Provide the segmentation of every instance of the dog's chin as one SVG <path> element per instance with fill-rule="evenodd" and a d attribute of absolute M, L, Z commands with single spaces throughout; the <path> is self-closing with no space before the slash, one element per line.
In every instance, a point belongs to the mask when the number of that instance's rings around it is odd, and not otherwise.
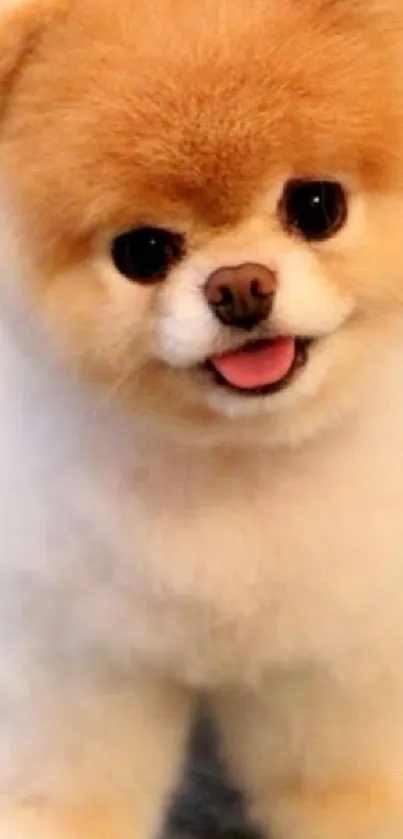
<path fill-rule="evenodd" d="M 232 365 L 217 365 L 214 358 L 206 361 L 199 372 L 199 381 L 203 386 L 204 395 L 210 408 L 219 415 L 233 421 L 250 420 L 254 417 L 266 417 L 270 425 L 277 417 L 292 413 L 315 399 L 321 386 L 324 374 L 323 363 L 317 365 L 317 356 L 321 354 L 321 341 L 305 338 L 292 339 L 293 349 L 289 353 L 287 361 L 282 370 L 274 377 L 268 374 L 267 379 L 256 376 L 246 377 L 247 386 L 241 376 L 239 381 L 232 373 Z M 265 345 L 272 342 L 259 342 L 247 351 L 258 356 L 270 349 Z"/>
<path fill-rule="evenodd" d="M 388 331 L 367 319 L 358 317 L 347 322 L 333 332 L 311 340 L 294 338 L 294 352 L 290 354 L 290 344 L 276 346 L 276 358 L 266 356 L 265 342 L 257 342 L 256 346 L 244 345 L 249 353 L 257 353 L 256 370 L 248 357 L 235 358 L 239 348 L 209 357 L 205 362 L 180 368 L 155 359 L 145 371 L 146 387 L 143 379 L 134 401 L 135 411 L 143 410 L 148 422 L 155 421 L 161 434 L 202 446 L 214 444 L 247 445 L 281 448 L 303 444 L 340 425 L 373 388 L 374 365 L 387 339 Z M 374 345 L 380 352 L 372 352 Z"/>
<path fill-rule="evenodd" d="M 188 370 L 182 383 L 191 404 L 200 406 L 200 423 L 195 412 L 196 423 L 186 423 L 192 434 L 190 426 L 197 430 L 199 442 L 250 445 L 273 449 L 293 448 L 317 438 L 339 425 L 353 408 L 361 390 L 356 381 L 366 354 L 363 344 L 347 334 L 341 329 L 330 335 L 296 345 L 296 353 L 288 372 L 274 384 L 251 389 L 243 389 L 232 385 L 218 374 L 209 360 L 203 368 Z M 205 414 L 206 410 L 209 416 L 206 423 Z"/>
<path fill-rule="evenodd" d="M 262 445 L 266 447 L 275 447 L 298 443 L 314 435 L 318 426 L 326 423 L 326 417 L 318 417 L 322 388 L 326 383 L 328 365 L 327 338 L 317 340 L 295 339 L 294 353 L 287 356 L 289 364 L 285 364 L 283 374 L 273 378 L 273 367 L 270 377 L 273 381 L 256 386 L 241 387 L 225 375 L 239 372 L 237 365 L 217 365 L 216 357 L 209 358 L 206 362 L 186 369 L 165 367 L 167 391 L 171 397 L 160 405 L 159 420 L 177 436 L 183 439 L 195 440 L 198 445 L 221 444 Z M 255 347 L 248 347 L 248 352 L 266 350 L 260 343 Z"/>
<path fill-rule="evenodd" d="M 217 386 L 239 397 L 245 397 L 250 400 L 257 397 L 270 397 L 282 392 L 289 388 L 308 363 L 311 350 L 315 342 L 308 338 L 300 338 L 282 337 L 248 342 L 237 350 L 209 358 L 203 365 L 205 372 L 211 376 Z"/>
<path fill-rule="evenodd" d="M 382 316 L 378 312 L 357 314 L 329 333 L 308 341 L 294 338 L 295 352 L 290 354 L 289 343 L 276 348 L 276 358 L 268 359 L 261 344 L 247 348 L 249 353 L 264 351 L 256 364 L 257 372 L 248 358 L 233 358 L 240 347 L 211 356 L 201 362 L 179 367 L 153 357 L 144 368 L 142 378 L 135 377 L 133 397 L 130 401 L 137 415 L 141 414 L 148 424 L 153 423 L 161 435 L 200 446 L 221 445 L 260 446 L 273 449 L 299 446 L 339 428 L 368 401 L 369 406 L 382 384 L 390 353 L 401 348 L 401 317 L 387 312 Z"/>

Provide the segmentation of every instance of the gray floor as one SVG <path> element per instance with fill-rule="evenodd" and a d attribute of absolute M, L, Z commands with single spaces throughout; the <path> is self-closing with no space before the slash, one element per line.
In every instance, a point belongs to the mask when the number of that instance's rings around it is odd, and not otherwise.
<path fill-rule="evenodd" d="M 187 768 L 182 786 L 175 800 L 168 820 L 167 839 L 259 839 L 258 835 L 248 823 L 241 795 L 230 784 L 220 760 L 214 731 L 208 719 L 202 717 L 195 728 L 191 744 Z"/>

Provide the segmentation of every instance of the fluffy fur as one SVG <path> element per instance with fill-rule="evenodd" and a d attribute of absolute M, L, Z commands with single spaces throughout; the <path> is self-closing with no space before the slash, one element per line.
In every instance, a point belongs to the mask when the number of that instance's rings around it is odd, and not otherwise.
<path fill-rule="evenodd" d="M 276 839 L 401 839 L 403 832 L 403 431 L 403 261 L 401 253 L 403 206 L 403 12 L 400 0 L 74 0 L 10 0 L 0 16 L 0 168 L 4 178 L 0 300 L 0 839 L 145 839 L 156 833 L 166 799 L 178 774 L 194 700 L 200 691 L 209 697 L 220 724 L 223 746 L 234 775 L 247 791 L 253 816 Z M 270 327 L 280 333 L 316 336 L 307 364 L 284 391 L 274 396 L 248 397 L 220 388 L 199 366 L 213 352 L 238 345 L 240 337 L 217 323 L 207 306 L 201 289 L 213 269 L 255 261 L 276 269 L 279 280 Z M 277 208 L 283 185 L 290 177 L 339 177 L 349 193 L 348 220 L 341 232 L 327 242 L 308 244 L 284 228 Z M 147 287 L 120 277 L 110 260 L 110 238 L 136 224 L 161 225 L 185 234 L 187 253 L 162 283 Z"/>

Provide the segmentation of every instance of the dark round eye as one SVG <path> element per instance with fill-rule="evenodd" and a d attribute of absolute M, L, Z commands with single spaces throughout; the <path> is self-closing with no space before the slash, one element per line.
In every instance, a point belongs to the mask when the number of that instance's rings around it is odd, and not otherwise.
<path fill-rule="evenodd" d="M 127 278 L 142 284 L 151 284 L 163 280 L 171 266 L 182 257 L 184 249 L 183 236 L 162 228 L 152 227 L 140 227 L 124 233 L 115 238 L 112 244 L 112 256 L 114 264 L 118 271 Z"/>
<path fill-rule="evenodd" d="M 286 228 L 299 234 L 308 241 L 321 241 L 332 237 L 341 229 L 347 218 L 347 194 L 340 182 L 328 180 L 290 180 L 286 185 L 280 204 L 280 213 L 283 224 Z"/>

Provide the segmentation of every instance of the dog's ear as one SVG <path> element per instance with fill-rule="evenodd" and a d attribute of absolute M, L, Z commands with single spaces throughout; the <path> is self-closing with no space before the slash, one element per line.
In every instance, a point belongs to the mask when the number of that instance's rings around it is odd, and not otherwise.
<path fill-rule="evenodd" d="M 403 8 L 402 0 L 316 0 L 316 5 L 336 15 L 346 15 L 346 14 L 370 17 L 374 15 L 380 17 L 391 14 L 401 13 Z"/>
<path fill-rule="evenodd" d="M 30 58 L 34 52 L 42 35 L 56 15 L 61 13 L 66 4 L 63 0 L 0 0 L 0 102 L 3 107 L 14 81 L 18 76 L 19 71 Z"/>
<path fill-rule="evenodd" d="M 334 31 L 347 32 L 350 26 L 354 29 L 358 27 L 365 31 L 368 27 L 372 30 L 377 26 L 379 33 L 386 33 L 393 38 L 402 38 L 403 32 L 403 0 L 296 0 L 296 4 L 300 11 L 303 7 L 305 12 L 316 17 L 320 16 L 324 24 Z"/>
<path fill-rule="evenodd" d="M 388 14 L 402 10 L 402 0 L 303 0 L 303 5 L 316 11 L 320 10 L 335 16 L 351 15 L 355 16 L 364 14 L 366 17 L 376 15 Z"/>

